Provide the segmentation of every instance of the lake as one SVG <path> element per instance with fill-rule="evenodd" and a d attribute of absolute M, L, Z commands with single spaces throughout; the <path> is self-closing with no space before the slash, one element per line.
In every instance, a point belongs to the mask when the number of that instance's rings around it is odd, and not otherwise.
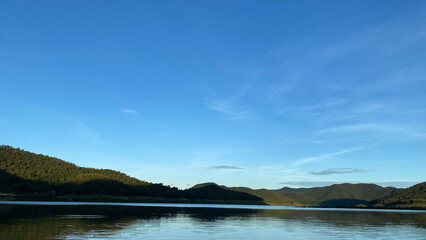
<path fill-rule="evenodd" d="M 289 207 L 204 204 L 140 204 L 49 202 L 0 202 L 0 240 L 18 239 L 172 239 L 323 239 L 426 239 L 426 211 L 333 209 L 299 208 Z"/>

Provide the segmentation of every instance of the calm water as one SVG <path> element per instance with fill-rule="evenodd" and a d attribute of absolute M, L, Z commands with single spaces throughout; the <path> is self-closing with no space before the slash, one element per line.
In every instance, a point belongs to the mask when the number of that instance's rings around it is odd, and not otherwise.
<path fill-rule="evenodd" d="M 0 240 L 15 239 L 189 239 L 339 239 L 426 239 L 426 211 L 363 211 L 339 209 L 300 209 L 288 207 L 211 205 L 151 204 L 112 204 L 106 205 L 96 204 L 56 203 L 34 203 L 11 204 L 7 202 L 0 202 Z"/>

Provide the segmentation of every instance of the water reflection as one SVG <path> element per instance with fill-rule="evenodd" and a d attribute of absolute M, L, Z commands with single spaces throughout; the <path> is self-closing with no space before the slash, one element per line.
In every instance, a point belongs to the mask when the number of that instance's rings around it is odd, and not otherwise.
<path fill-rule="evenodd" d="M 19 205 L 0 205 L 0 239 L 71 239 L 88 238 L 139 239 L 143 238 L 154 239 L 269 239 L 273 237 L 280 239 L 286 238 L 293 239 L 318 239 L 322 237 L 329 239 L 426 239 L 426 213 L 388 212 L 323 211 L 233 209 L 138 207 L 114 206 L 41 206 Z"/>

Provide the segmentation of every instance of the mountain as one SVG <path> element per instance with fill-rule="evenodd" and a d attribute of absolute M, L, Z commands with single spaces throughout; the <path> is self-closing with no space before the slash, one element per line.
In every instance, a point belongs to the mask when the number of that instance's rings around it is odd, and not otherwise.
<path fill-rule="evenodd" d="M 219 185 L 213 182 L 207 182 L 205 183 L 200 183 L 195 185 L 190 188 L 191 189 L 202 188 L 207 186 L 211 186 L 211 185 L 220 187 L 225 188 L 226 188 L 226 187 L 222 185 L 222 186 Z"/>
<path fill-rule="evenodd" d="M 283 195 L 278 193 L 271 190 L 263 189 L 253 189 L 245 187 L 232 187 L 228 189 L 230 189 L 238 192 L 242 192 L 250 194 L 258 197 L 262 199 L 266 204 L 271 205 L 278 205 L 295 206 L 299 206 L 300 204 L 299 202 L 291 199 Z"/>
<path fill-rule="evenodd" d="M 216 189 L 230 190 L 234 192 L 237 192 L 241 194 L 247 194 L 255 197 L 259 200 L 260 199 L 264 203 L 270 205 L 285 205 L 292 206 L 290 205 L 296 206 L 300 205 L 298 202 L 273 191 L 265 189 L 257 189 L 257 190 L 245 187 L 229 187 L 221 185 L 211 182 L 204 183 L 198 184 L 190 188 L 191 190 L 200 189 L 207 189 L 211 188 Z"/>
<path fill-rule="evenodd" d="M 295 189 L 286 187 L 277 190 L 257 189 L 252 189 L 244 187 L 231 187 L 221 186 L 211 182 L 198 184 L 189 189 L 184 190 L 140 180 L 114 170 L 81 167 L 54 157 L 33 153 L 17 148 L 1 145 L 0 150 L 0 198 L 15 200 L 43 200 L 47 198 L 59 201 L 94 201 L 169 202 L 224 203 L 256 204 L 305 206 L 322 206 L 327 207 L 331 206 L 348 207 L 362 205 L 377 207 L 401 207 L 426 208 L 426 181 L 406 189 L 398 189 L 391 187 L 384 188 L 374 184 L 337 184 L 324 187 Z"/>
<path fill-rule="evenodd" d="M 324 187 L 306 188 L 301 188 L 295 189 L 286 187 L 276 190 L 275 191 L 291 199 L 293 199 L 305 205 L 314 206 L 343 206 L 368 205 L 371 200 L 383 197 L 391 193 L 396 190 L 396 188 L 390 187 L 383 187 L 373 184 L 352 184 L 347 183 L 343 184 L 336 184 Z"/>
<path fill-rule="evenodd" d="M 421 183 L 417 184 L 408 188 L 398 190 L 388 195 L 378 199 L 372 201 L 371 204 L 376 206 L 395 207 L 405 207 L 409 206 L 416 207 L 421 207 L 426 208 L 426 182 Z"/>
<path fill-rule="evenodd" d="M 117 171 L 106 169 L 99 169 L 80 167 L 68 162 L 56 158 L 30 152 L 4 145 L 0 147 L 0 192 L 30 193 L 41 192 L 54 192 L 59 195 L 72 194 L 101 194 L 112 195 L 135 196 L 168 197 L 183 197 L 183 194 L 176 188 L 172 188 L 158 184 L 154 184 L 139 180 Z"/>
<path fill-rule="evenodd" d="M 210 201 L 228 203 L 238 203 L 265 204 L 262 199 L 254 195 L 209 184 L 191 189 L 181 190 L 160 184 L 155 184 L 139 180 L 117 171 L 106 169 L 99 169 L 80 167 L 74 164 L 56 158 L 30 152 L 8 146 L 0 146 L 0 193 L 31 194 L 38 196 L 42 194 L 50 193 L 55 196 L 80 195 L 88 196 L 93 195 L 165 198 L 165 201 L 175 201 L 177 200 L 187 202 L 191 201 L 196 202 Z"/>
<path fill-rule="evenodd" d="M 221 186 L 214 183 L 205 183 L 203 184 L 198 184 L 184 191 L 186 195 L 189 199 L 197 199 L 195 198 L 204 199 L 229 200 L 238 200 L 255 201 L 262 202 L 263 199 L 249 193 L 237 191 L 232 190 L 232 189 Z"/>

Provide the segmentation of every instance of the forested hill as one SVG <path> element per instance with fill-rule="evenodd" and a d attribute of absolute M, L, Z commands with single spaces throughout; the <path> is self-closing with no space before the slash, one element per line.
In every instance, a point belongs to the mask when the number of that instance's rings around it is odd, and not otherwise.
<path fill-rule="evenodd" d="M 73 195 L 95 195 L 151 197 L 176 200 L 201 202 L 206 201 L 221 202 L 240 202 L 261 204 L 265 204 L 262 199 L 254 195 L 213 186 L 208 186 L 196 189 L 181 190 L 159 184 L 155 184 L 139 180 L 117 171 L 105 169 L 99 169 L 80 167 L 73 164 L 56 158 L 30 152 L 8 146 L 0 146 L 0 193 L 30 194 L 41 193 L 54 192 L 56 196 Z"/>
<path fill-rule="evenodd" d="M 125 195 L 153 196 L 170 197 L 178 197 L 182 195 L 176 188 L 172 188 L 158 184 L 154 184 L 139 180 L 117 171 L 106 169 L 99 169 L 80 167 L 73 164 L 56 158 L 30 152 L 8 146 L 0 146 L 0 192 L 6 192 L 25 193 L 54 191 L 58 194 L 102 194 Z"/>
<path fill-rule="evenodd" d="M 125 184 L 134 185 L 145 186 L 149 184 L 148 182 L 142 181 L 117 171 L 106 169 L 99 169 L 79 167 L 74 164 L 52 157 L 40 154 L 36 154 L 16 148 L 8 146 L 0 146 L 0 169 L 9 173 L 28 180 L 35 181 L 40 181 L 51 184 L 78 183 L 86 182 L 94 179 L 115 180 Z"/>
<path fill-rule="evenodd" d="M 347 207 L 359 205 L 382 207 L 405 207 L 426 208 L 426 181 L 406 189 L 398 189 L 391 187 L 383 187 L 373 184 L 337 184 L 325 187 L 296 189 L 290 188 L 284 188 L 277 190 L 257 189 L 257 190 L 244 187 L 231 187 L 221 186 L 214 183 L 203 183 L 186 190 L 180 190 L 176 188 L 139 180 L 117 171 L 112 170 L 81 167 L 54 157 L 34 153 L 3 145 L 0 149 L 0 198 L 4 200 L 4 196 L 12 196 L 10 200 L 37 200 L 46 195 L 52 200 L 63 201 L 124 201 L 143 202 L 147 201 L 213 203 L 232 203 L 251 204 L 324 206 Z"/>
<path fill-rule="evenodd" d="M 262 203 L 263 199 L 259 197 L 249 193 L 237 191 L 227 188 L 223 186 L 220 186 L 214 183 L 207 183 L 203 184 L 198 184 L 193 187 L 186 190 L 185 191 L 187 194 L 197 196 L 201 199 L 218 199 L 225 198 L 229 200 L 235 200 L 258 201 Z"/>
<path fill-rule="evenodd" d="M 371 200 L 383 197 L 393 192 L 397 188 L 389 187 L 383 187 L 373 184 L 352 184 L 346 183 L 344 184 L 336 184 L 324 187 L 306 188 L 295 189 L 286 187 L 276 190 L 275 191 L 291 199 L 298 201 L 303 204 L 314 206 L 354 206 L 360 204 L 368 205 Z"/>
<path fill-rule="evenodd" d="M 242 192 L 251 194 L 260 198 L 263 199 L 264 202 L 269 205 L 283 205 L 296 206 L 300 206 L 300 203 L 297 201 L 289 198 L 274 191 L 265 189 L 253 189 L 245 187 L 232 187 L 228 189 L 230 189 L 234 191 Z"/>
<path fill-rule="evenodd" d="M 207 183 L 202 183 L 195 185 L 191 188 L 186 191 L 199 191 L 203 189 L 205 190 L 210 189 L 215 189 L 217 192 L 221 189 L 239 193 L 240 194 L 247 194 L 255 197 L 261 200 L 265 203 L 269 205 L 278 205 L 299 206 L 300 203 L 271 190 L 263 189 L 253 189 L 245 187 L 229 187 L 211 182 L 205 182 Z"/>
<path fill-rule="evenodd" d="M 372 201 L 373 205 L 381 206 L 394 207 L 398 205 L 402 206 L 409 206 L 416 207 L 414 206 L 422 207 L 426 207 L 426 182 L 420 183 L 405 189 L 401 189 L 394 192 L 384 197 Z"/>

